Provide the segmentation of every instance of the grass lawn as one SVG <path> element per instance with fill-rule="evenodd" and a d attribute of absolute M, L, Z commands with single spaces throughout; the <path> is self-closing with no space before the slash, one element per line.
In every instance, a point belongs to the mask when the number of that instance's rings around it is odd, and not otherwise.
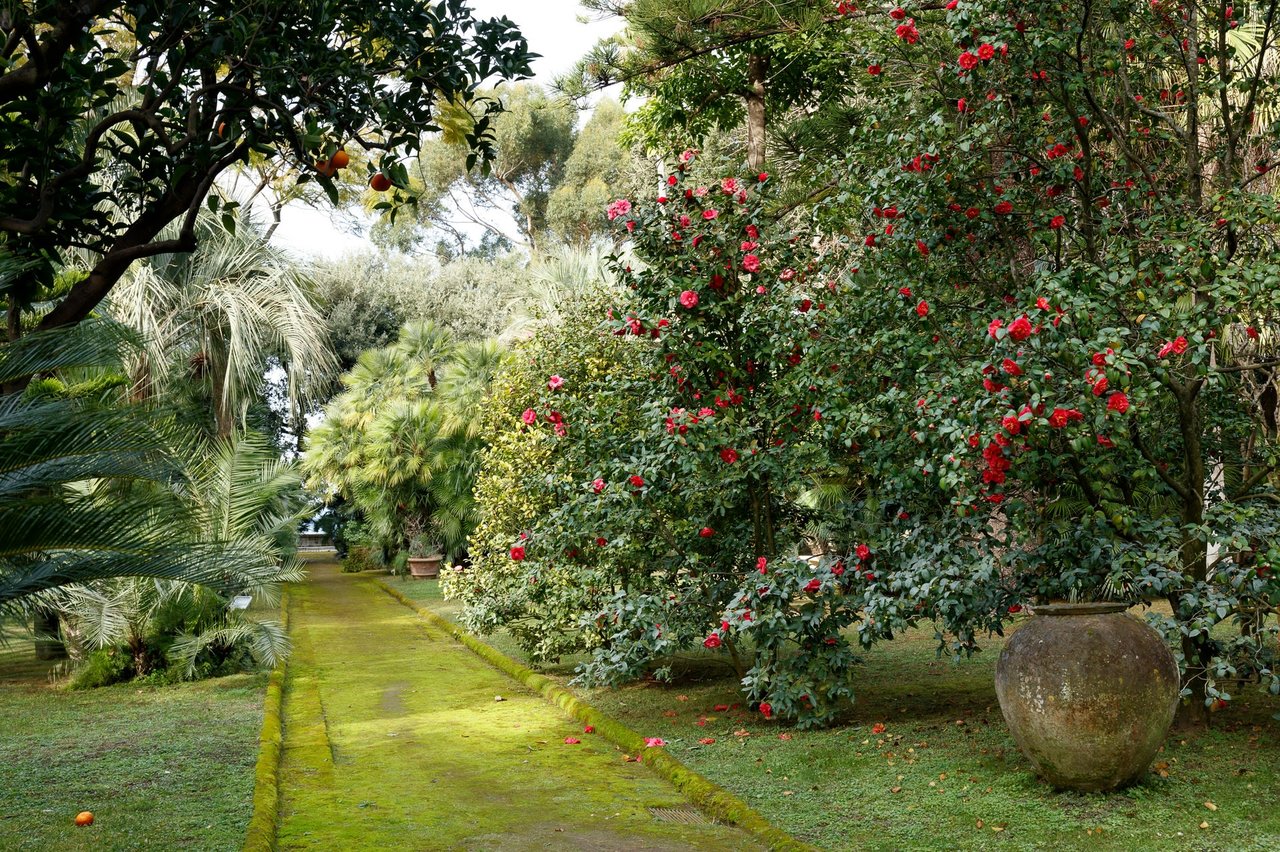
<path fill-rule="evenodd" d="M 810 732 L 794 731 L 745 710 L 729 672 L 707 655 L 692 655 L 678 665 L 674 684 L 642 683 L 616 690 L 583 691 L 595 705 L 647 736 L 662 736 L 675 756 L 745 799 L 782 829 L 825 849 L 1047 849 L 1275 850 L 1280 847 L 1280 815 L 1274 800 L 1280 785 L 1280 724 L 1270 718 L 1280 705 L 1244 686 L 1231 708 L 1216 715 L 1212 731 L 1194 736 L 1171 735 L 1146 782 L 1111 795 L 1057 793 L 1036 779 L 1005 728 L 993 689 L 993 670 L 1003 639 L 994 636 L 976 658 L 959 663 L 937 659 L 931 631 L 918 631 L 869 651 L 857 679 L 858 701 L 836 728 Z M 458 606 L 440 600 L 436 582 L 389 579 L 399 590 L 450 617 Z M 509 654 L 520 654 L 510 638 L 499 635 L 486 639 Z M 550 675 L 567 680 L 572 670 L 571 660 L 546 669 Z M 698 745 L 704 736 L 716 739 L 712 745 Z M 877 723 L 886 726 L 881 735 L 871 733 Z"/>
<path fill-rule="evenodd" d="M 8 647 L 0 647 L 0 850 L 235 850 L 241 848 L 252 805 L 253 774 L 262 715 L 265 675 L 243 675 L 165 687 L 116 686 L 72 693 L 50 683 L 47 664 L 35 664 L 29 639 L 15 638 Z M 72 820 L 82 809 L 95 812 L 94 826 L 76 828 Z"/>

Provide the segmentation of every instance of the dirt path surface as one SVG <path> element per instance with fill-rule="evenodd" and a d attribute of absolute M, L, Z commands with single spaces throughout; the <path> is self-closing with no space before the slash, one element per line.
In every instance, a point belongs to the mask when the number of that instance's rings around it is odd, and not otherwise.
<path fill-rule="evenodd" d="M 688 824 L 657 819 L 651 808 L 692 810 L 677 791 L 641 764 L 629 763 L 611 746 L 441 632 L 430 627 L 364 577 L 340 574 L 334 562 L 311 562 L 311 580 L 291 592 L 291 632 L 295 645 L 286 682 L 279 843 L 281 849 L 367 850 L 732 850 L 761 848 L 736 828 L 703 822 Z M 582 744 L 565 745 L 565 737 L 578 737 Z"/>

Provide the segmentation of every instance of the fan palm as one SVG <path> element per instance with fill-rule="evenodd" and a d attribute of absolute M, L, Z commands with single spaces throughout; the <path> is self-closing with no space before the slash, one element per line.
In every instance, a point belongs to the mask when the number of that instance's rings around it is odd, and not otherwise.
<path fill-rule="evenodd" d="M 195 377 L 211 396 L 216 433 L 225 439 L 258 393 L 273 358 L 286 370 L 288 397 L 295 420 L 318 388 L 323 390 L 337 364 L 328 342 L 326 322 L 297 263 L 269 243 L 255 222 L 242 218 L 231 231 L 210 215 L 201 222 L 200 250 L 191 254 L 161 255 L 136 264 L 113 289 L 105 308 L 112 317 L 142 332 L 147 341 L 146 349 L 128 365 L 137 395 L 146 396 Z"/>

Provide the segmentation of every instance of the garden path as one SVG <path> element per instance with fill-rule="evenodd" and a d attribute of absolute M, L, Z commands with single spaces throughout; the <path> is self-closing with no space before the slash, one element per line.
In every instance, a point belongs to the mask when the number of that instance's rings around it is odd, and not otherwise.
<path fill-rule="evenodd" d="M 333 561 L 315 561 L 309 582 L 291 590 L 290 630 L 295 646 L 286 681 L 279 840 L 280 849 L 369 850 L 423 849 L 508 850 L 704 850 L 757 848 L 752 839 L 730 826 L 658 821 L 650 807 L 687 807 L 679 792 L 638 763 L 627 763 L 606 741 L 588 734 L 549 703 L 491 667 L 449 636 L 424 622 L 364 577 L 340 574 Z M 570 735 L 583 740 L 576 746 L 563 743 Z"/>

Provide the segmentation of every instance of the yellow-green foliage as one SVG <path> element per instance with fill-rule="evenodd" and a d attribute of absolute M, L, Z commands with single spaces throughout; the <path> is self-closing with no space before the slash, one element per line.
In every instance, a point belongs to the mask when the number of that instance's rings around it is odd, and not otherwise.
<path fill-rule="evenodd" d="M 279 773 L 283 733 L 282 715 L 286 659 L 281 660 L 272 672 L 267 685 L 258 759 L 255 769 L 255 783 L 253 801 L 253 811 L 243 849 L 247 852 L 270 852 L 275 849 L 279 804 Z M 289 593 L 286 587 L 281 596 L 281 623 L 287 629 L 289 625 Z"/>
<path fill-rule="evenodd" d="M 576 625 L 585 594 L 602 595 L 612 589 L 611 571 L 569 559 L 540 565 L 536 578 L 530 576 L 528 566 L 511 558 L 510 551 L 545 515 L 563 503 L 563 495 L 582 488 L 597 474 L 590 467 L 603 461 L 594 450 L 618 434 L 642 429 L 642 412 L 619 394 L 609 417 L 587 417 L 587 411 L 598 414 L 611 389 L 635 380 L 640 372 L 640 351 L 649 341 L 614 335 L 602 325 L 610 306 L 610 295 L 603 290 L 581 297 L 575 305 L 561 306 L 562 322 L 542 328 L 536 336 L 520 345 L 495 378 L 485 405 L 483 437 L 487 445 L 480 458 L 475 493 L 480 521 L 469 541 L 470 568 L 444 572 L 445 596 L 464 601 L 462 619 L 469 628 L 485 633 L 505 625 L 535 658 L 551 658 L 592 645 L 593 639 Z M 566 381 L 554 399 L 555 410 L 565 417 L 566 434 L 558 437 L 546 416 L 551 412 L 538 399 L 553 373 Z M 523 423 L 522 414 L 531 407 L 539 417 L 535 426 Z"/>

